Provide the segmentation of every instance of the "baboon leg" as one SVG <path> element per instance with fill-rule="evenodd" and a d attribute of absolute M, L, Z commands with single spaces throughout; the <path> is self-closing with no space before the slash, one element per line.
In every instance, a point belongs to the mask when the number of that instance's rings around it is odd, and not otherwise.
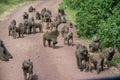
<path fill-rule="evenodd" d="M 23 71 L 24 73 L 24 79 L 27 80 L 27 72 Z"/>
<path fill-rule="evenodd" d="M 28 80 L 31 80 L 32 79 L 32 75 L 34 74 L 30 73 L 29 74 Z"/>
<path fill-rule="evenodd" d="M 56 43 L 57 45 L 57 40 L 56 42 L 53 42 L 53 48 L 55 48 Z"/>
<path fill-rule="evenodd" d="M 79 59 L 77 55 L 76 54 L 77 66 L 79 68 L 80 68 L 79 61 Z"/>
<path fill-rule="evenodd" d="M 48 45 L 50 48 L 51 44 L 51 40 L 48 40 Z"/>
<path fill-rule="evenodd" d="M 101 63 L 101 70 L 103 70 L 103 68 L 104 64 L 103 66 L 104 60 L 102 60 Z"/>
<path fill-rule="evenodd" d="M 9 37 L 11 34 L 11 30 L 9 30 Z"/>
<path fill-rule="evenodd" d="M 46 40 L 47 39 L 43 38 L 43 45 L 46 46 Z"/>
<path fill-rule="evenodd" d="M 82 64 L 82 59 L 79 58 L 79 66 L 81 71 L 83 71 Z"/>
<path fill-rule="evenodd" d="M 101 61 L 99 62 L 97 62 L 97 74 L 101 73 L 100 72 Z"/>

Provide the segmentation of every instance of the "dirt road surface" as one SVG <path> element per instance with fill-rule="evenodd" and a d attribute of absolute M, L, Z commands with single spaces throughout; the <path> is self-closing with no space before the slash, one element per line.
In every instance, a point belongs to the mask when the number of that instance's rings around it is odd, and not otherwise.
<path fill-rule="evenodd" d="M 75 46 L 66 46 L 63 44 L 63 40 L 60 34 L 58 41 L 57 47 L 58 48 L 54 49 L 47 47 L 43 47 L 42 42 L 42 37 L 43 33 L 32 34 L 30 35 L 25 35 L 25 37 L 24 38 L 14 39 L 12 37 L 8 36 L 8 26 L 13 18 L 14 19 L 17 21 L 17 24 L 22 21 L 22 18 L 23 12 L 28 11 L 28 7 L 32 5 L 34 7 L 38 10 L 36 11 L 41 11 L 41 9 L 45 7 L 51 10 L 54 18 L 56 14 L 57 16 L 57 8 L 56 6 L 62 1 L 60 0 L 38 0 L 24 5 L 15 9 L 11 14 L 6 17 L 6 19 L 0 22 L 0 40 L 1 38 L 4 42 L 9 51 L 13 56 L 13 57 L 14 58 L 7 62 L 1 61 L 0 62 L 0 80 L 24 80 L 22 69 L 22 62 L 26 59 L 30 58 L 33 63 L 34 67 L 34 71 L 33 80 L 77 80 L 89 78 L 99 77 L 117 75 L 111 72 L 112 71 L 106 70 L 102 71 L 98 76 L 95 71 L 91 72 L 79 72 L 81 71 L 77 68 L 75 54 Z M 88 45 L 88 43 L 87 41 L 75 39 L 74 42 L 74 44 L 79 43 L 77 42 L 84 44 L 84 45 Z M 35 13 L 30 13 L 30 15 L 35 17 Z M 59 26 L 59 30 L 63 25 L 63 24 Z M 70 30 L 74 32 L 75 31 L 73 28 Z"/>

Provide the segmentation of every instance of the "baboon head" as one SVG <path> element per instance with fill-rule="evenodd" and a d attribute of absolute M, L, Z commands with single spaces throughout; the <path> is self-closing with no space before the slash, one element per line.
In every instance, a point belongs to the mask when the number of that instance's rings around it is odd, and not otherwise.
<path fill-rule="evenodd" d="M 1 39 L 0 41 L 0 47 L 3 47 L 4 45 L 3 41 Z"/>
<path fill-rule="evenodd" d="M 96 36 L 93 36 L 92 41 L 95 42 L 99 42 L 100 38 Z"/>
<path fill-rule="evenodd" d="M 11 22 L 11 24 L 16 25 L 16 20 L 14 18 Z"/>

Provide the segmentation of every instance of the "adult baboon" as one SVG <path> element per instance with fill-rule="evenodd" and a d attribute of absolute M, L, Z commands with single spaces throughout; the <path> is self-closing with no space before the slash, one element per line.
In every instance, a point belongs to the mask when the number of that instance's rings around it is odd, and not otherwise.
<path fill-rule="evenodd" d="M 69 33 L 69 27 L 68 27 L 65 25 L 64 25 L 61 30 L 61 34 L 63 38 L 64 37 Z"/>
<path fill-rule="evenodd" d="M 100 39 L 96 36 L 95 36 L 91 39 L 93 39 L 91 43 L 89 45 L 89 51 L 92 52 L 96 52 L 100 51 Z"/>
<path fill-rule="evenodd" d="M 104 58 L 102 53 L 97 53 L 99 54 L 89 54 L 89 71 L 92 71 L 92 64 L 93 64 L 95 69 L 97 69 L 97 74 L 99 74 L 102 69 L 103 71 L 103 66 Z"/>
<path fill-rule="evenodd" d="M 19 37 L 25 37 L 23 36 L 25 32 L 25 27 L 23 23 L 19 23 L 18 27 L 15 27 L 13 30 L 13 38 L 15 39 L 18 33 Z"/>
<path fill-rule="evenodd" d="M 82 61 L 86 62 L 85 63 L 85 68 L 87 71 L 88 67 L 88 52 L 87 47 L 80 44 L 77 44 L 76 47 L 75 55 L 76 53 L 77 64 L 78 68 L 82 71 L 83 70 L 83 66 Z"/>
<path fill-rule="evenodd" d="M 14 29 L 16 25 L 16 21 L 17 20 L 13 19 L 8 27 L 9 32 L 9 36 L 13 35 L 13 29 Z"/>
<path fill-rule="evenodd" d="M 38 12 L 36 12 L 36 20 L 40 20 L 41 18 L 41 14 Z"/>
<path fill-rule="evenodd" d="M 31 80 L 33 75 L 33 64 L 30 60 L 29 58 L 28 60 L 24 60 L 23 64 L 22 62 L 22 67 L 24 76 L 24 80 Z M 27 76 L 27 74 L 28 74 L 28 75 Z"/>
<path fill-rule="evenodd" d="M 11 54 L 9 53 L 2 40 L 0 40 L 0 59 L 4 61 L 10 61 L 8 60 L 13 58 Z"/>
<path fill-rule="evenodd" d="M 28 10 L 29 12 L 33 12 L 37 10 L 34 8 L 32 7 L 34 6 L 30 6 Z"/>
<path fill-rule="evenodd" d="M 59 35 L 59 31 L 57 29 L 50 32 L 47 32 L 43 34 L 43 45 L 46 46 L 46 40 L 48 43 L 49 47 L 51 47 L 51 42 L 53 42 L 53 48 L 55 48 L 55 46 L 58 42 L 57 43 L 57 38 Z"/>
<path fill-rule="evenodd" d="M 109 64 L 113 57 L 115 53 L 115 50 L 113 48 L 109 47 L 110 48 L 105 48 L 103 51 L 98 54 L 90 54 L 89 57 L 89 68 L 90 72 L 92 69 L 92 65 L 93 63 L 96 70 L 97 68 L 97 74 L 101 73 L 100 72 L 100 67 L 102 71 L 103 69 L 103 65 L 106 64 L 107 64 L 107 65 L 109 69 L 109 65 L 111 64 Z"/>
<path fill-rule="evenodd" d="M 69 44 L 70 46 L 70 41 L 71 39 L 73 45 L 73 34 L 74 33 L 70 32 L 64 37 L 64 45 L 66 41 L 68 46 Z"/>
<path fill-rule="evenodd" d="M 39 32 L 43 32 L 43 23 L 41 22 L 39 23 L 34 23 L 33 30 L 34 33 L 36 33 L 36 29 L 39 28 Z"/>
<path fill-rule="evenodd" d="M 29 17 L 29 14 L 26 12 L 24 12 L 23 15 L 23 20 L 26 19 L 30 18 Z"/>

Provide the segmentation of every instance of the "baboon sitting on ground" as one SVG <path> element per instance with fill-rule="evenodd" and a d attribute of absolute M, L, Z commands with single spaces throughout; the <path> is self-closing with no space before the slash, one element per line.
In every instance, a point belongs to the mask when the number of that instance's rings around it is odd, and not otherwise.
<path fill-rule="evenodd" d="M 36 29 L 39 28 L 39 32 L 43 32 L 43 23 L 41 22 L 39 23 L 34 23 L 33 30 L 34 33 L 36 33 Z"/>
<path fill-rule="evenodd" d="M 23 64 L 22 62 L 22 67 L 24 76 L 24 80 L 31 80 L 33 75 L 33 64 L 30 60 L 29 58 L 28 60 L 24 60 Z M 27 76 L 27 74 L 28 74 L 28 75 Z"/>
<path fill-rule="evenodd" d="M 35 12 L 36 10 L 37 9 L 33 8 L 33 6 L 30 6 L 28 10 L 30 12 Z"/>
<path fill-rule="evenodd" d="M 8 60 L 13 58 L 11 54 L 9 53 L 4 44 L 2 40 L 0 40 L 0 60 L 6 61 L 10 61 Z"/>
<path fill-rule="evenodd" d="M 89 51 L 92 52 L 96 52 L 100 51 L 100 39 L 96 36 L 95 36 L 91 39 L 93 39 L 91 43 L 89 45 Z"/>

